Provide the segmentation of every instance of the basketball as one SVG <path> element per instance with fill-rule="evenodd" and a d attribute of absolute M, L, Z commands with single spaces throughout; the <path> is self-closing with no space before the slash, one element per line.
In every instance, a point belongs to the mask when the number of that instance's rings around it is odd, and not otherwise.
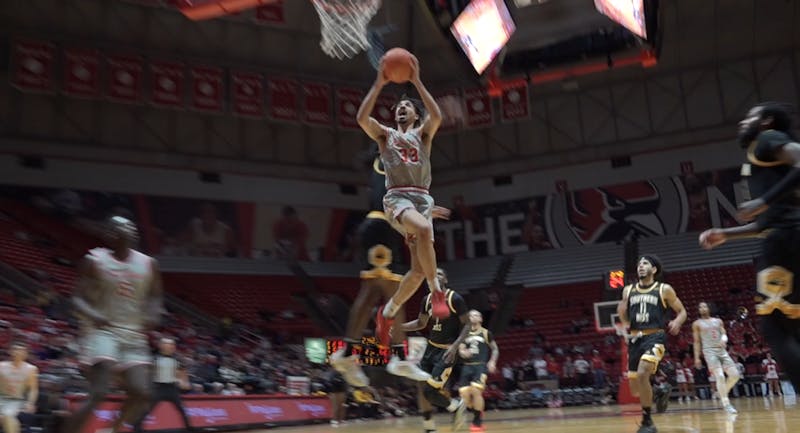
<path fill-rule="evenodd" d="M 390 81 L 397 83 L 404 83 L 408 81 L 412 78 L 412 73 L 413 62 L 416 60 L 413 54 L 402 48 L 393 48 L 386 52 L 382 59 L 385 77 Z"/>

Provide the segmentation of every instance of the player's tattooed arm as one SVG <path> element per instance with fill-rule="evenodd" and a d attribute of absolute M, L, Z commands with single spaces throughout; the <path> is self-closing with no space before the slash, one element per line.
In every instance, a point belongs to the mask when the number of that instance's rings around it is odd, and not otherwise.
<path fill-rule="evenodd" d="M 491 350 L 490 360 L 488 361 L 487 366 L 489 373 L 496 373 L 496 364 L 499 357 L 499 348 L 496 342 L 493 339 L 489 345 Z"/>
<path fill-rule="evenodd" d="M 106 326 L 110 323 L 107 317 L 94 308 L 92 301 L 97 294 L 96 282 L 99 276 L 98 269 L 91 259 L 85 258 L 78 264 L 78 276 L 75 290 L 72 297 L 72 303 L 78 312 L 93 322 L 94 326 L 98 327 L 102 327 Z"/>

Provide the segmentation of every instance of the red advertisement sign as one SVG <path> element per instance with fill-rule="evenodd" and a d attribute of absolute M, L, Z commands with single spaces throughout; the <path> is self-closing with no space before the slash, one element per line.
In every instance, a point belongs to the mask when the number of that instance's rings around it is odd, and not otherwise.
<path fill-rule="evenodd" d="M 285 24 L 284 5 L 284 0 L 276 0 L 270 3 L 260 6 L 256 9 L 255 18 L 257 22 L 267 24 Z"/>
<path fill-rule="evenodd" d="M 192 82 L 192 107 L 198 110 L 220 112 L 223 110 L 223 69 L 215 67 L 192 67 L 190 71 Z"/>
<path fill-rule="evenodd" d="M 151 100 L 153 104 L 166 107 L 179 107 L 183 106 L 184 81 L 185 77 L 184 65 L 180 63 L 161 61 L 155 61 L 150 66 L 152 73 L 152 79 Z"/>
<path fill-rule="evenodd" d="M 352 88 L 337 88 L 336 91 L 337 122 L 340 127 L 350 129 L 355 129 L 359 128 L 356 118 L 357 112 L 365 93 L 361 90 Z"/>
<path fill-rule="evenodd" d="M 490 96 L 482 89 L 465 90 L 464 97 L 466 112 L 466 123 L 468 127 L 475 128 L 492 125 L 493 121 L 493 113 Z"/>
<path fill-rule="evenodd" d="M 139 56 L 112 55 L 107 58 L 108 68 L 108 84 L 107 95 L 109 99 L 121 102 L 139 102 L 141 97 L 143 66 L 143 59 Z"/>
<path fill-rule="evenodd" d="M 53 89 L 53 62 L 55 50 L 53 45 L 47 42 L 25 41 L 17 41 L 14 47 L 14 56 L 12 81 L 12 85 L 17 88 L 23 90 L 30 90 L 42 92 L 51 92 Z"/>
<path fill-rule="evenodd" d="M 198 428 L 222 428 L 234 426 L 277 424 L 326 419 L 331 418 L 331 406 L 328 398 L 303 398 L 254 396 L 232 397 L 206 396 L 186 396 L 183 401 L 192 426 Z M 142 424 L 146 431 L 179 429 L 183 427 L 178 413 L 172 405 L 167 403 L 159 403 Z M 107 431 L 118 416 L 121 403 L 117 398 L 103 403 L 94 410 L 94 415 L 83 429 L 83 433 L 99 433 Z M 73 410 L 82 404 L 82 400 L 71 400 L 70 404 Z"/>
<path fill-rule="evenodd" d="M 332 123 L 331 108 L 331 86 L 325 83 L 313 82 L 306 82 L 302 84 L 303 100 L 303 109 L 304 107 L 303 118 L 304 122 L 309 124 L 324 125 L 329 125 Z"/>
<path fill-rule="evenodd" d="M 262 117 L 264 114 L 264 100 L 263 77 L 260 73 L 255 73 L 236 71 L 231 71 L 232 104 L 232 109 L 233 113 L 241 116 Z"/>
<path fill-rule="evenodd" d="M 298 96 L 298 82 L 292 79 L 274 78 L 270 78 L 268 84 L 270 105 L 269 110 L 270 117 L 276 120 L 295 121 L 299 121 Z"/>
<path fill-rule="evenodd" d="M 394 115 L 392 108 L 396 102 L 396 98 L 386 95 L 382 95 L 378 97 L 372 113 L 372 116 L 382 124 L 394 127 L 396 123 L 394 119 Z"/>
<path fill-rule="evenodd" d="M 64 93 L 73 96 L 92 98 L 98 96 L 100 88 L 99 71 L 99 55 L 97 50 L 87 49 L 66 49 L 64 52 Z"/>
<path fill-rule="evenodd" d="M 501 101 L 501 117 L 504 122 L 517 121 L 515 120 L 527 119 L 530 117 L 529 102 L 528 87 L 526 83 L 503 90 Z"/>

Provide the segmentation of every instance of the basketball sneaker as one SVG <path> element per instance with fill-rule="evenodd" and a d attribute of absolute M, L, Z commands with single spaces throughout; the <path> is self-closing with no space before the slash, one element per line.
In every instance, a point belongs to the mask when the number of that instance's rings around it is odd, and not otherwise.
<path fill-rule="evenodd" d="M 341 349 L 331 355 L 331 364 L 335 370 L 341 374 L 345 380 L 349 384 L 355 387 L 364 387 L 369 385 L 369 379 L 363 371 L 357 361 L 355 355 L 348 356 L 344 356 L 345 350 Z"/>
<path fill-rule="evenodd" d="M 432 316 L 439 319 L 444 319 L 450 316 L 450 309 L 447 303 L 444 292 L 441 290 L 433 290 L 431 296 Z"/>
<path fill-rule="evenodd" d="M 415 381 L 426 381 L 431 378 L 430 374 L 424 371 L 418 366 L 416 364 L 406 360 L 402 360 L 396 356 L 392 356 L 389 363 L 386 365 L 386 369 L 389 373 L 397 376 L 406 377 Z"/>
<path fill-rule="evenodd" d="M 670 394 L 672 389 L 671 385 L 667 383 L 663 383 L 655 388 L 654 392 L 654 396 L 656 405 L 656 413 L 662 413 L 666 411 L 669 403 Z"/>
<path fill-rule="evenodd" d="M 466 411 L 467 407 L 466 403 L 463 399 L 459 399 L 459 403 L 454 412 L 453 422 L 453 426 L 452 428 L 454 432 L 462 429 L 466 421 Z"/>
<path fill-rule="evenodd" d="M 486 431 L 484 426 L 482 425 L 477 425 L 471 424 L 470 427 L 470 432 L 473 433 L 483 433 Z"/>
<path fill-rule="evenodd" d="M 637 433 L 657 433 L 658 430 L 654 424 L 644 425 L 645 424 L 641 425 L 637 431 Z"/>
<path fill-rule="evenodd" d="M 390 330 L 394 322 L 394 319 L 385 317 L 383 314 L 384 305 L 382 305 L 378 308 L 378 312 L 375 321 L 376 325 L 375 334 L 378 339 L 379 344 L 385 347 L 390 347 L 391 341 L 390 334 Z"/>
<path fill-rule="evenodd" d="M 732 415 L 738 414 L 738 412 L 736 408 L 729 402 L 723 406 L 723 407 L 726 412 Z"/>

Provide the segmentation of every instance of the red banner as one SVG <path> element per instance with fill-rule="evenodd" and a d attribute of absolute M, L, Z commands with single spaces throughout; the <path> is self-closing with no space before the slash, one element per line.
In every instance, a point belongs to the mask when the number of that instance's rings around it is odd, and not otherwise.
<path fill-rule="evenodd" d="M 372 116 L 380 122 L 385 125 L 394 127 L 396 125 L 395 118 L 392 108 L 396 102 L 396 98 L 386 95 L 382 95 L 378 97 L 372 113 Z"/>
<path fill-rule="evenodd" d="M 271 78 L 268 85 L 270 105 L 269 110 L 270 117 L 276 120 L 295 121 L 299 121 L 298 96 L 298 81 L 291 79 Z"/>
<path fill-rule="evenodd" d="M 306 82 L 302 84 L 303 100 L 304 98 L 303 106 L 304 110 L 303 117 L 305 123 L 318 125 L 329 125 L 332 123 L 331 108 L 331 86 L 327 84 L 318 82 Z"/>
<path fill-rule="evenodd" d="M 443 117 L 439 132 L 445 132 L 454 130 L 465 123 L 464 102 L 457 88 L 435 93 L 434 95 L 435 99 L 442 112 Z"/>
<path fill-rule="evenodd" d="M 73 96 L 94 98 L 97 97 L 100 91 L 99 68 L 99 54 L 97 50 L 87 49 L 66 49 L 64 52 L 64 74 L 63 78 L 64 82 L 63 89 L 64 93 Z"/>
<path fill-rule="evenodd" d="M 340 127 L 350 129 L 355 129 L 359 128 L 356 118 L 358 109 L 364 97 L 364 91 L 352 88 L 336 88 L 337 123 Z"/>
<path fill-rule="evenodd" d="M 190 74 L 192 81 L 192 107 L 197 110 L 219 112 L 223 111 L 223 69 L 215 67 L 191 67 Z"/>
<path fill-rule="evenodd" d="M 503 121 L 507 122 L 530 118 L 529 100 L 528 87 L 526 83 L 503 90 L 501 101 L 501 117 Z"/>
<path fill-rule="evenodd" d="M 141 98 L 143 63 L 141 56 L 134 56 L 112 55 L 107 58 L 109 73 L 107 95 L 109 99 L 121 102 L 139 102 Z"/>
<path fill-rule="evenodd" d="M 269 24 L 285 24 L 284 5 L 284 0 L 274 0 L 272 3 L 260 6 L 256 9 L 255 16 L 255 20 L 260 23 Z"/>
<path fill-rule="evenodd" d="M 55 52 L 54 46 L 46 42 L 22 41 L 17 41 L 14 47 L 14 54 L 12 84 L 15 87 L 22 90 L 30 90 L 42 92 L 52 92 L 53 88 L 53 63 Z"/>
<path fill-rule="evenodd" d="M 264 100 L 263 77 L 260 73 L 255 73 L 236 71 L 231 71 L 232 101 L 232 110 L 234 114 L 243 116 L 260 117 L 264 116 Z"/>
<path fill-rule="evenodd" d="M 156 61 L 151 64 L 152 78 L 151 101 L 155 105 L 167 107 L 182 107 L 184 102 L 183 98 L 185 74 L 184 65 L 180 63 L 161 61 Z"/>
<path fill-rule="evenodd" d="M 183 401 L 192 426 L 198 428 L 222 428 L 236 426 L 294 423 L 308 421 L 330 419 L 331 415 L 330 399 L 306 397 L 302 398 L 258 396 L 229 397 L 211 396 L 186 396 Z M 179 414 L 171 404 L 159 403 L 142 424 L 146 431 L 179 429 L 183 427 Z M 94 416 L 85 425 L 82 433 L 99 433 L 108 429 L 119 415 L 120 403 L 119 399 L 110 399 L 94 410 Z M 70 400 L 71 409 L 74 410 L 82 404 L 82 400 Z"/>
<path fill-rule="evenodd" d="M 464 97 L 466 112 L 466 124 L 468 127 L 475 128 L 492 125 L 493 121 L 493 114 L 491 102 L 489 95 L 482 89 L 465 90 Z"/>

